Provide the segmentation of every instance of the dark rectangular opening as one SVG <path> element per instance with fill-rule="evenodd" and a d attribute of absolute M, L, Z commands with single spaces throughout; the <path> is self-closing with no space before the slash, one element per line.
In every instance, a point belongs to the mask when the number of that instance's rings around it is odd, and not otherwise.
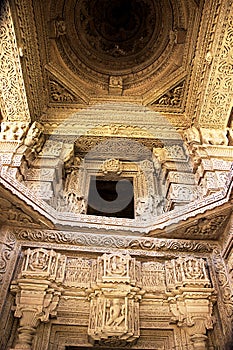
<path fill-rule="evenodd" d="M 89 194 L 88 198 L 87 215 L 94 215 L 111 217 L 126 218 L 134 219 L 134 198 L 133 183 L 133 179 L 129 178 L 122 178 L 111 180 L 102 179 L 92 176 L 90 182 Z"/>

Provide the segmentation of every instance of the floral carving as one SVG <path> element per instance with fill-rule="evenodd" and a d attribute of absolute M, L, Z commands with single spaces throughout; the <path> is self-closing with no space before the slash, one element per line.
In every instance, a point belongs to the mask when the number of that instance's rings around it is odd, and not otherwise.
<path fill-rule="evenodd" d="M 212 63 L 212 69 L 208 88 L 206 89 L 204 103 L 201 111 L 199 121 L 204 125 L 216 128 L 216 126 L 224 128 L 225 126 L 225 120 L 221 117 L 224 115 L 228 116 L 230 113 L 233 93 L 232 84 L 233 79 L 232 58 L 232 47 L 233 43 L 232 26 L 233 21 L 232 12 L 232 8 L 233 4 L 229 1 L 227 1 L 222 8 L 222 13 L 220 13 L 221 19 L 217 22 L 221 25 L 224 21 L 224 27 L 221 31 L 221 36 L 219 40 L 218 54 L 214 55 Z"/>
<path fill-rule="evenodd" d="M 14 232 L 20 240 L 25 240 L 39 242 L 46 242 L 64 244 L 68 244 L 84 246 L 107 247 L 139 250 L 152 251 L 156 250 L 164 252 L 174 251 L 183 252 L 187 251 L 204 253 L 205 252 L 211 252 L 213 248 L 209 243 L 197 241 L 161 239 L 149 238 L 142 238 L 134 239 L 125 237 L 104 235 L 99 234 L 98 236 L 90 234 L 83 234 L 79 233 L 78 235 L 72 232 L 66 232 L 47 230 L 15 229 Z"/>
<path fill-rule="evenodd" d="M 51 80 L 50 79 L 49 85 L 50 83 L 50 100 L 51 102 L 62 103 L 71 103 L 75 102 L 77 103 L 78 101 L 75 95 L 70 92 L 60 84 L 55 81 Z M 60 34 L 58 35 L 64 35 L 62 34 L 58 33 Z"/>
<path fill-rule="evenodd" d="M 197 223 L 194 225 L 190 227 L 185 230 L 184 235 L 188 235 L 194 237 L 198 235 L 200 235 L 204 238 L 212 237 L 217 234 L 219 234 L 220 229 L 224 226 L 228 217 L 229 216 L 223 215 L 219 215 L 219 216 L 211 218 L 203 218 L 199 219 Z"/>
<path fill-rule="evenodd" d="M 1 81 L 0 86 L 2 107 L 2 113 L 6 120 L 11 120 L 30 121 L 30 115 L 26 95 L 23 79 L 18 48 L 16 43 L 16 39 L 10 8 L 8 2 L 4 0 L 1 5 L 0 26 L 2 46 L 0 57 L 0 63 Z"/>
<path fill-rule="evenodd" d="M 171 89 L 154 102 L 151 104 L 154 105 L 174 107 L 181 107 L 182 103 L 183 94 L 184 94 L 185 81 L 183 81 L 178 84 L 178 85 Z"/>
<path fill-rule="evenodd" d="M 215 271 L 218 281 L 219 288 L 220 290 L 221 300 L 223 304 L 223 313 L 226 315 L 223 315 L 223 322 L 225 330 L 227 333 L 230 340 L 232 337 L 233 312 L 233 295 L 232 288 L 230 283 L 225 265 L 220 252 L 218 249 L 215 249 L 213 253 L 213 262 Z"/>
<path fill-rule="evenodd" d="M 2 248 L 0 252 L 0 286 L 3 282 L 4 274 L 6 273 L 8 261 L 9 261 L 12 255 L 15 244 L 15 237 L 12 233 L 8 233 L 6 242 L 2 245 Z"/>

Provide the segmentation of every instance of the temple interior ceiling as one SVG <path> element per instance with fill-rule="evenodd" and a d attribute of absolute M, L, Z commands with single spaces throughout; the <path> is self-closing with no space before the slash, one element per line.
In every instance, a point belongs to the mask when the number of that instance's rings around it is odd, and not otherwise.
<path fill-rule="evenodd" d="M 230 68 L 232 60 L 230 50 L 231 32 L 226 29 L 220 33 L 219 27 L 223 21 L 227 20 L 230 8 L 225 1 L 220 6 L 217 1 L 171 0 L 116 1 L 98 0 L 93 1 L 61 0 L 38 1 L 28 0 L 21 1 L 15 0 L 12 4 L 14 25 L 19 51 L 20 61 L 27 97 L 32 119 L 49 120 L 64 120 L 69 113 L 87 108 L 97 103 L 116 102 L 130 103 L 147 106 L 151 111 L 156 111 L 167 118 L 175 127 L 184 129 L 194 124 L 204 127 L 223 128 L 229 125 L 232 95 L 232 72 Z M 3 118 L 7 116 L 3 107 Z"/>
<path fill-rule="evenodd" d="M 233 308 L 233 43 L 233 0 L 2 0 L 0 8 L 0 323 L 0 350 L 80 350 L 85 349 L 232 350 Z"/>
<path fill-rule="evenodd" d="M 2 175 L 8 183 L 8 191 L 14 193 L 13 187 L 19 188 L 17 193 L 26 196 L 21 200 L 27 202 L 25 213 L 33 216 L 31 207 L 46 218 L 46 225 L 79 226 L 87 209 L 89 185 L 94 177 L 102 176 L 115 182 L 114 177 L 131 180 L 134 187 L 134 223 L 121 219 L 116 223 L 113 218 L 94 217 L 98 226 L 105 221 L 124 232 L 131 229 L 155 236 L 169 236 L 172 230 L 174 236 L 179 238 L 183 235 L 173 230 L 173 223 L 187 220 L 187 229 L 191 238 L 193 222 L 199 227 L 195 237 L 200 238 L 203 232 L 202 226 L 210 225 L 212 232 L 207 238 L 217 239 L 230 213 L 229 207 L 233 136 L 232 131 L 232 11 L 231 1 L 157 0 L 93 0 L 47 0 L 11 0 L 10 5 L 5 1 L 1 11 L 2 35 L 1 71 L 2 77 L 1 113 L 2 117 L 0 141 L 1 147 L 0 155 L 3 166 Z M 221 220 L 217 222 L 218 232 L 212 226 L 212 213 L 218 206 L 226 211 Z M 3 201 L 3 207 L 14 209 L 14 199 L 12 195 L 9 203 Z M 85 214 L 87 226 L 94 220 Z M 4 224 L 8 218 L 6 210 L 1 220 Z M 199 214 L 206 216 L 204 222 L 199 221 Z M 214 204 L 221 196 L 222 204 Z M 181 212 L 172 210 L 181 207 Z M 30 193 L 35 194 L 32 202 Z M 8 176 L 15 178 L 13 183 Z M 198 203 L 192 208 L 192 202 Z M 23 186 L 30 192 L 24 191 Z"/>

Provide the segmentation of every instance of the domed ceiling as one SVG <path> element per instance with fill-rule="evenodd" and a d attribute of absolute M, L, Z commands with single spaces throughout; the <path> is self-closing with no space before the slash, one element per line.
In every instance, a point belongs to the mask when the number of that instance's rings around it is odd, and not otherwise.
<path fill-rule="evenodd" d="M 89 79 L 93 78 L 93 74 L 98 82 L 99 77 L 103 80 L 110 75 L 119 75 L 129 79 L 132 71 L 152 70 L 151 66 L 162 54 L 169 55 L 169 34 L 172 29 L 173 20 L 172 15 L 172 9 L 168 1 L 164 2 L 162 10 L 161 3 L 150 0 L 141 1 L 137 0 L 115 0 L 111 1 L 105 0 L 80 0 L 82 1 L 64 2 L 63 14 L 64 20 L 56 19 L 56 27 L 58 37 L 56 41 L 59 51 L 64 60 L 74 72 L 83 71 L 83 64 L 87 69 L 85 78 Z M 62 36 L 62 30 L 66 31 Z"/>
<path fill-rule="evenodd" d="M 74 74 L 80 76 L 84 83 L 95 84 L 95 88 L 109 91 L 109 85 L 122 87 L 121 95 L 133 93 L 141 96 L 143 84 L 143 93 L 151 89 L 151 79 L 160 79 L 164 72 L 173 72 L 182 65 L 182 56 L 184 52 L 187 30 L 187 20 L 192 21 L 192 16 L 189 16 L 189 6 L 188 2 L 163 0 L 164 1 L 148 0 L 141 1 L 137 0 L 97 0 L 93 1 L 87 0 L 72 0 L 68 1 L 52 1 L 50 11 L 55 39 L 55 46 L 63 62 Z M 130 92 L 129 88 L 134 88 L 134 92 Z M 174 66 L 174 60 L 177 55 L 176 64 Z M 113 94 L 118 92 L 113 90 Z"/>

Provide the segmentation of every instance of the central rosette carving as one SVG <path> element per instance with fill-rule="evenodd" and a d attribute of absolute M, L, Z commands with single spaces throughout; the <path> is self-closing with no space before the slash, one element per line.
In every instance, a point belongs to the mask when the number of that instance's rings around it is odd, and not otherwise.
<path fill-rule="evenodd" d="M 132 68 L 148 68 L 166 49 L 169 42 L 169 34 L 172 29 L 172 14 L 171 7 L 168 1 L 164 0 L 164 4 L 153 0 L 115 0 L 111 1 L 105 0 L 84 0 L 78 1 L 72 0 L 69 7 L 65 5 L 64 11 L 59 15 L 55 21 L 56 33 L 56 41 L 59 52 L 71 68 L 76 71 L 78 67 L 82 68 L 84 64 L 93 72 L 98 72 L 98 81 L 100 78 L 100 74 L 114 75 L 115 71 L 117 76 L 132 73 Z M 86 70 L 85 75 L 90 71 Z"/>

